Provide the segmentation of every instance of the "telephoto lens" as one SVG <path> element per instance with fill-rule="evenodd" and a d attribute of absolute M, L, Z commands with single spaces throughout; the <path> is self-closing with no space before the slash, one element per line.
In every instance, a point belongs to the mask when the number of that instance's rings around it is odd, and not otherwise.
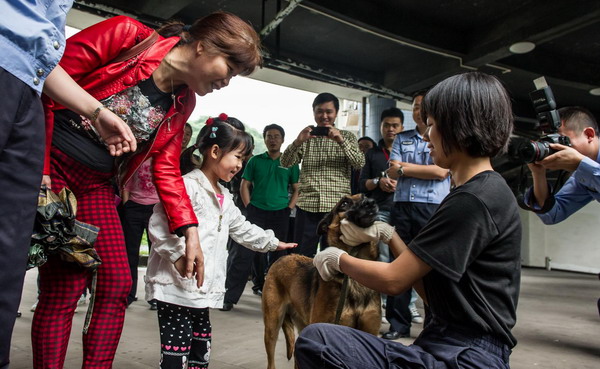
<path fill-rule="evenodd" d="M 520 159 L 521 160 L 526 163 L 530 163 L 540 161 L 550 155 L 554 154 L 556 151 L 549 146 L 554 143 L 566 146 L 572 146 L 569 137 L 556 134 L 550 134 L 540 138 L 538 141 L 532 141 L 523 143 L 519 148 L 517 152 Z"/>
<path fill-rule="evenodd" d="M 550 148 L 550 143 L 545 141 L 530 141 L 522 144 L 518 150 L 518 155 L 521 160 L 526 163 L 531 163 L 543 160 L 546 157 L 550 155 L 555 152 L 555 151 Z"/>

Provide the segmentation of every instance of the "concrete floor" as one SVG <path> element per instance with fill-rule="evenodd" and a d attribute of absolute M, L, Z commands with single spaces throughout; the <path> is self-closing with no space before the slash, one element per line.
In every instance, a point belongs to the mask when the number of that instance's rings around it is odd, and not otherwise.
<path fill-rule="evenodd" d="M 600 294 L 600 282 L 595 275 L 590 275 L 538 269 L 524 269 L 523 274 L 517 324 L 513 332 L 519 341 L 511 357 L 511 368 L 516 369 L 536 368 L 557 369 L 575 368 L 580 369 L 600 369 L 600 319 L 596 304 Z M 262 369 L 266 367 L 266 356 L 263 344 L 263 328 L 260 299 L 251 293 L 250 283 L 239 303 L 231 312 L 211 311 L 211 319 L 213 327 L 213 342 L 210 369 Z M 158 368 L 159 342 L 156 313 L 149 310 L 146 301 L 137 301 L 127 310 L 125 326 L 114 364 L 115 369 Z M 27 273 L 21 307 L 23 316 L 17 320 L 14 331 L 11 355 L 11 369 L 24 369 L 32 367 L 30 332 L 32 314 L 29 309 L 35 300 L 37 271 L 33 270 Z M 65 369 L 81 368 L 81 329 L 85 312 L 80 312 L 75 316 Z M 286 360 L 282 333 L 277 348 L 276 364 L 279 369 L 291 369 L 294 365 Z M 420 325 L 413 325 L 412 338 L 398 340 L 409 345 L 420 331 Z M 140 282 L 145 270 L 140 268 Z M 382 331 L 388 327 L 383 324 Z"/>

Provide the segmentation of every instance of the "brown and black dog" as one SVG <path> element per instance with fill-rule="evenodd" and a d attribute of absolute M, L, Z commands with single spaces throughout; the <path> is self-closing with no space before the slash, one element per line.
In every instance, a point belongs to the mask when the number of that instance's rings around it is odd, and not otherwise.
<path fill-rule="evenodd" d="M 293 254 L 281 258 L 273 264 L 268 273 L 263 287 L 262 306 L 265 329 L 264 338 L 268 361 L 268 369 L 275 369 L 274 358 L 275 347 L 280 327 L 283 331 L 286 339 L 288 361 L 293 356 L 295 340 L 294 326 L 299 332 L 309 324 L 319 322 L 334 323 L 344 276 L 340 274 L 330 281 L 325 281 L 320 277 L 312 259 L 301 255 Z M 318 234 L 326 234 L 330 246 L 342 249 L 357 257 L 370 260 L 377 260 L 378 249 L 376 241 L 352 247 L 345 244 L 340 240 L 340 221 L 345 218 L 361 227 L 367 227 L 373 224 L 378 208 L 373 200 L 359 194 L 343 197 L 334 208 L 318 225 Z M 381 306 L 380 294 L 349 279 L 347 293 L 339 324 L 359 329 L 374 335 L 378 334 L 381 323 Z"/>

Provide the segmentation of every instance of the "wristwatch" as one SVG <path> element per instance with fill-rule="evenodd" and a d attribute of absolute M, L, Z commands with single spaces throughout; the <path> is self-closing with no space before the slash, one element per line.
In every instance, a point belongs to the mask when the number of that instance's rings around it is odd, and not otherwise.
<path fill-rule="evenodd" d="M 380 180 L 380 177 L 375 177 L 377 178 L 373 178 L 372 181 L 375 186 L 377 186 Z"/>
<path fill-rule="evenodd" d="M 403 177 L 404 175 L 404 169 L 402 165 L 401 164 L 397 170 L 397 175 L 398 173 L 399 177 Z"/>

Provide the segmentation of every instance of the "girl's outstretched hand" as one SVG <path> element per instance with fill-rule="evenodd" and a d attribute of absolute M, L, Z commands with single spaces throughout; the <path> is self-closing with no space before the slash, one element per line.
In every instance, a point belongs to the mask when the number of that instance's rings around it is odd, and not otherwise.
<path fill-rule="evenodd" d="M 275 251 L 290 249 L 297 247 L 298 244 L 296 243 L 285 243 L 280 241 Z"/>

